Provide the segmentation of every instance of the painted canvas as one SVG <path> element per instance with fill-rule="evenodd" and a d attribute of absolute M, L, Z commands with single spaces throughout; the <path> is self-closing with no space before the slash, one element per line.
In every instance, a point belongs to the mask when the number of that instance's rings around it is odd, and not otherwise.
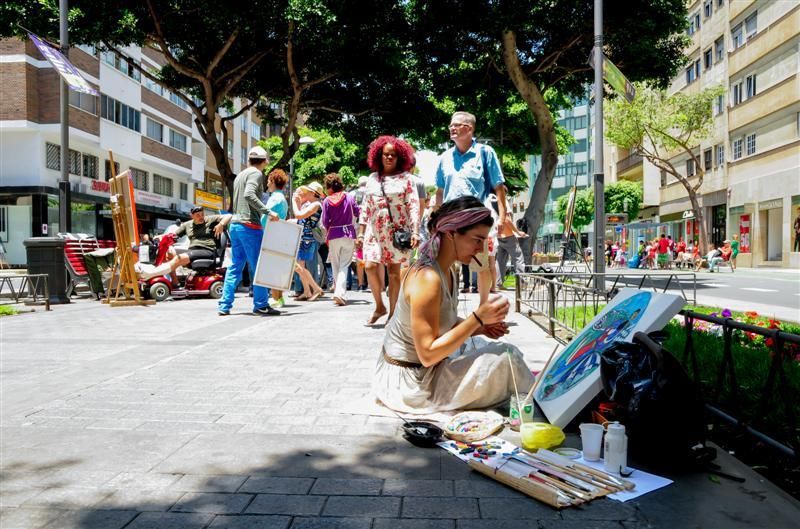
<path fill-rule="evenodd" d="M 537 380 L 534 397 L 551 424 L 564 428 L 602 389 L 599 365 L 602 352 L 618 341 L 631 341 L 636 331 L 649 332 L 661 329 L 684 305 L 683 297 L 667 294 L 660 294 L 628 288 L 621 290 L 614 298 L 563 350 L 554 354 Z"/>
<path fill-rule="evenodd" d="M 270 220 L 266 224 L 263 234 L 259 258 L 254 279 L 256 285 L 283 290 L 289 290 L 294 271 L 295 261 L 302 233 L 302 226 L 296 223 L 279 220 Z"/>

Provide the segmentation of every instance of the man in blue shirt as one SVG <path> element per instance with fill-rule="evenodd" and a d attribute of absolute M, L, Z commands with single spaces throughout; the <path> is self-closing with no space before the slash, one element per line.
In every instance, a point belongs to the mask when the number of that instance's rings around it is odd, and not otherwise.
<path fill-rule="evenodd" d="M 476 117 L 468 112 L 458 111 L 452 115 L 448 133 L 455 145 L 447 150 L 440 156 L 436 174 L 436 204 L 440 205 L 444 202 L 464 196 L 473 196 L 484 202 L 490 193 L 494 193 L 497 197 L 499 223 L 507 223 L 507 210 L 506 191 L 502 169 L 495 151 L 488 145 L 477 143 L 474 137 Z M 492 278 L 487 249 L 476 257 L 481 264 L 475 268 L 478 272 L 478 286 L 481 304 L 487 299 L 492 283 Z M 503 226 L 497 226 L 498 230 Z"/>

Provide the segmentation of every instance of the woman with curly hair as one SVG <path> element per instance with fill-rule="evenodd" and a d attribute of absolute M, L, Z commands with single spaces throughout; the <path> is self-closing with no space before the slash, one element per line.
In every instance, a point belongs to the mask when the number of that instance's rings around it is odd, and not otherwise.
<path fill-rule="evenodd" d="M 389 274 L 389 319 L 393 314 L 399 291 L 401 266 L 410 262 L 411 250 L 417 246 L 419 239 L 419 201 L 414 181 L 409 171 L 413 162 L 413 148 L 406 142 L 393 136 L 377 137 L 370 145 L 367 158 L 368 165 L 372 171 L 366 186 L 359 222 L 359 232 L 356 241 L 356 248 L 363 248 L 363 252 L 369 286 L 375 300 L 375 309 L 367 324 L 372 325 L 387 313 L 382 296 L 383 286 L 379 276 L 379 267 L 386 266 Z M 410 232 L 410 244 L 406 247 L 395 244 L 394 233 L 400 231 Z"/>

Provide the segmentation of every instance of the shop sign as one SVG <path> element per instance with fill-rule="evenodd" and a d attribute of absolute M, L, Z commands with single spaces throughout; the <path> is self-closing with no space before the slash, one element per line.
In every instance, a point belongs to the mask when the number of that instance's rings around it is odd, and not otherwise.
<path fill-rule="evenodd" d="M 135 190 L 136 203 L 139 204 L 155 206 L 162 206 L 162 199 L 161 195 L 140 190 Z"/>
<path fill-rule="evenodd" d="M 628 218 L 627 214 L 606 214 L 606 224 L 625 224 L 628 222 Z"/>
<path fill-rule="evenodd" d="M 750 214 L 744 214 L 739 217 L 740 253 L 750 253 Z"/>
<path fill-rule="evenodd" d="M 110 186 L 109 182 L 97 180 L 91 180 L 90 190 L 95 191 L 106 193 L 110 193 Z"/>
<path fill-rule="evenodd" d="M 686 220 L 687 219 L 693 219 L 694 217 L 694 211 L 692 210 L 685 210 L 682 215 L 682 219 Z"/>
<path fill-rule="evenodd" d="M 781 208 L 783 204 L 783 199 L 774 199 L 766 201 L 759 203 L 759 211 L 774 209 Z"/>
<path fill-rule="evenodd" d="M 110 209 L 102 209 L 98 211 L 98 214 L 105 216 L 111 216 L 112 212 L 112 210 Z"/>
<path fill-rule="evenodd" d="M 214 210 L 219 210 L 223 209 L 223 200 L 222 196 L 197 189 L 195 189 L 195 205 Z"/>
<path fill-rule="evenodd" d="M 744 213 L 744 206 L 735 206 L 737 207 L 733 207 L 729 208 L 729 213 L 731 216 L 735 215 L 739 215 Z"/>

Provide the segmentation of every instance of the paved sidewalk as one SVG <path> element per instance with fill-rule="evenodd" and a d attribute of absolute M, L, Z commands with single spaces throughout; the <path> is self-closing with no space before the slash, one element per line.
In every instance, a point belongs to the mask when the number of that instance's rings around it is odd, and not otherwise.
<path fill-rule="evenodd" d="M 281 317 L 251 316 L 249 298 L 238 298 L 231 317 L 217 317 L 213 300 L 184 300 L 147 307 L 108 307 L 88 300 L 0 320 L 0 528 L 240 528 L 453 529 L 709 527 L 795 527 L 799 505 L 727 455 L 720 458 L 724 468 L 747 476 L 744 485 L 722 480 L 717 484 L 700 474 L 680 479 L 675 485 L 625 504 L 600 499 L 586 506 L 559 512 L 478 475 L 443 450 L 414 448 L 399 436 L 399 419 L 341 413 L 348 404 L 366 398 L 383 330 L 362 325 L 371 312 L 370 294 L 356 294 L 350 307 L 335 307 L 329 298 L 311 303 L 289 305 Z M 541 369 L 556 344 L 532 323 L 513 313 L 510 340 L 523 350 L 533 369 Z M 459 308 L 466 314 L 475 296 Z"/>

